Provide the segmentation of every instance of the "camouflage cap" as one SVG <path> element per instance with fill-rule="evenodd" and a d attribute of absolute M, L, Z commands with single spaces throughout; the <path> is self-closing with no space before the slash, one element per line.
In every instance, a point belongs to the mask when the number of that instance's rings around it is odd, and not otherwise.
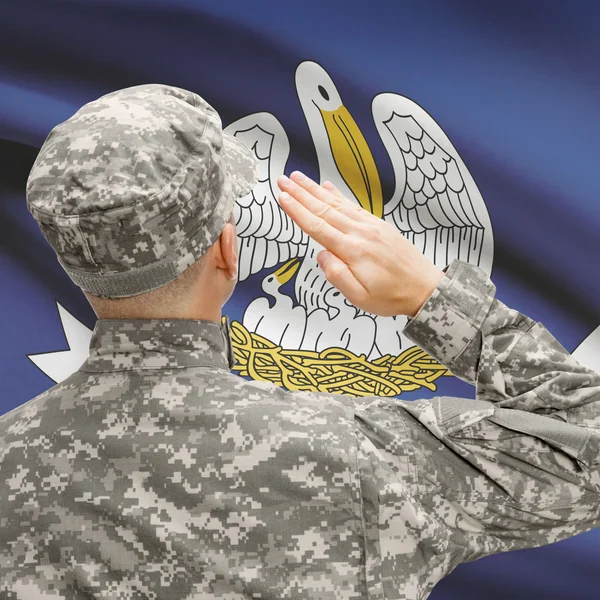
<path fill-rule="evenodd" d="M 241 142 L 223 131 L 218 113 L 198 95 L 179 88 L 155 84 L 139 86 L 113 92 L 84 106 L 69 119 L 53 129 L 38 154 L 27 183 L 27 205 L 69 276 L 83 290 L 102 297 L 127 297 L 153 290 L 175 279 L 209 249 L 216 240 L 233 212 L 235 200 L 251 191 L 256 182 L 257 164 L 253 154 Z"/>

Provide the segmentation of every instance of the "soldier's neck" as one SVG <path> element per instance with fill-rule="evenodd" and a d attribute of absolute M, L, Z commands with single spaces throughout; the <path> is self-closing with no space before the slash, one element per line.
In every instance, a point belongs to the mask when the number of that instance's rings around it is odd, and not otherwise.
<path fill-rule="evenodd" d="M 183 316 L 171 317 L 172 318 L 177 318 L 198 320 L 213 321 L 220 323 L 222 319 L 222 306 L 217 307 L 199 307 L 184 312 Z"/>
<path fill-rule="evenodd" d="M 138 305 L 134 307 L 117 306 L 117 308 L 111 306 L 112 310 L 100 309 L 94 305 L 93 306 L 99 319 L 127 319 L 131 320 L 144 319 L 183 319 L 212 321 L 220 323 L 222 319 L 222 306 L 214 302 L 196 302 L 186 304 L 165 306 L 161 307 L 151 306 L 142 306 Z"/>

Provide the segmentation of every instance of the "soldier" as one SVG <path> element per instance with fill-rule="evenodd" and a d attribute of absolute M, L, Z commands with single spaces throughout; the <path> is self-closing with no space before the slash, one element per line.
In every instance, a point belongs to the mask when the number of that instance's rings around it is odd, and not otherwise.
<path fill-rule="evenodd" d="M 232 353 L 227 324 L 221 325 L 221 310 L 234 288 L 237 271 L 236 233 L 231 217 L 235 199 L 252 190 L 255 180 L 253 155 L 222 129 L 217 113 L 197 95 L 171 86 L 149 85 L 117 91 L 87 105 L 51 132 L 33 166 L 27 186 L 28 206 L 68 274 L 86 294 L 98 316 L 87 361 L 67 380 L 0 418 L 0 599 L 110 599 L 422 599 L 457 564 L 497 552 L 547 544 L 590 529 L 599 523 L 600 375 L 581 367 L 541 325 L 496 300 L 494 284 L 476 267 L 455 260 L 443 274 L 393 228 L 342 198 L 332 186 L 322 188 L 300 174 L 280 179 L 282 208 L 326 249 L 318 258 L 326 275 L 354 304 L 372 313 L 412 316 L 404 333 L 461 378 L 476 385 L 477 400 L 443 397 L 412 402 L 286 391 L 270 384 L 248 382 L 230 373 Z"/>

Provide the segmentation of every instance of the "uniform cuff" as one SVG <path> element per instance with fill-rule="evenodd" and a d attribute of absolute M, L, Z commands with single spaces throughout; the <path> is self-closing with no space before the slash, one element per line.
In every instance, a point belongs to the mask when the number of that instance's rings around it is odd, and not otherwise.
<path fill-rule="evenodd" d="M 410 320 L 404 330 L 406 336 L 459 377 L 462 375 L 453 371 L 452 365 L 478 333 L 490 309 L 495 296 L 495 286 L 484 272 L 477 267 L 456 259 L 446 270 L 443 278 L 414 318 Z"/>

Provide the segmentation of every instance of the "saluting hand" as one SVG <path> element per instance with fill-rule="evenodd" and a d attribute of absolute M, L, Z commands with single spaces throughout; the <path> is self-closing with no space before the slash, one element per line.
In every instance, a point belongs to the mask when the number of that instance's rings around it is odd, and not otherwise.
<path fill-rule="evenodd" d="M 384 316 L 405 315 L 414 316 L 441 280 L 443 273 L 394 227 L 347 199 L 329 182 L 319 185 L 299 172 L 293 172 L 290 179 L 282 175 L 278 180 L 278 184 L 282 192 L 279 197 L 280 205 L 299 227 L 325 248 L 317 257 L 317 261 L 329 282 L 333 285 L 355 306 L 368 312 Z"/>

